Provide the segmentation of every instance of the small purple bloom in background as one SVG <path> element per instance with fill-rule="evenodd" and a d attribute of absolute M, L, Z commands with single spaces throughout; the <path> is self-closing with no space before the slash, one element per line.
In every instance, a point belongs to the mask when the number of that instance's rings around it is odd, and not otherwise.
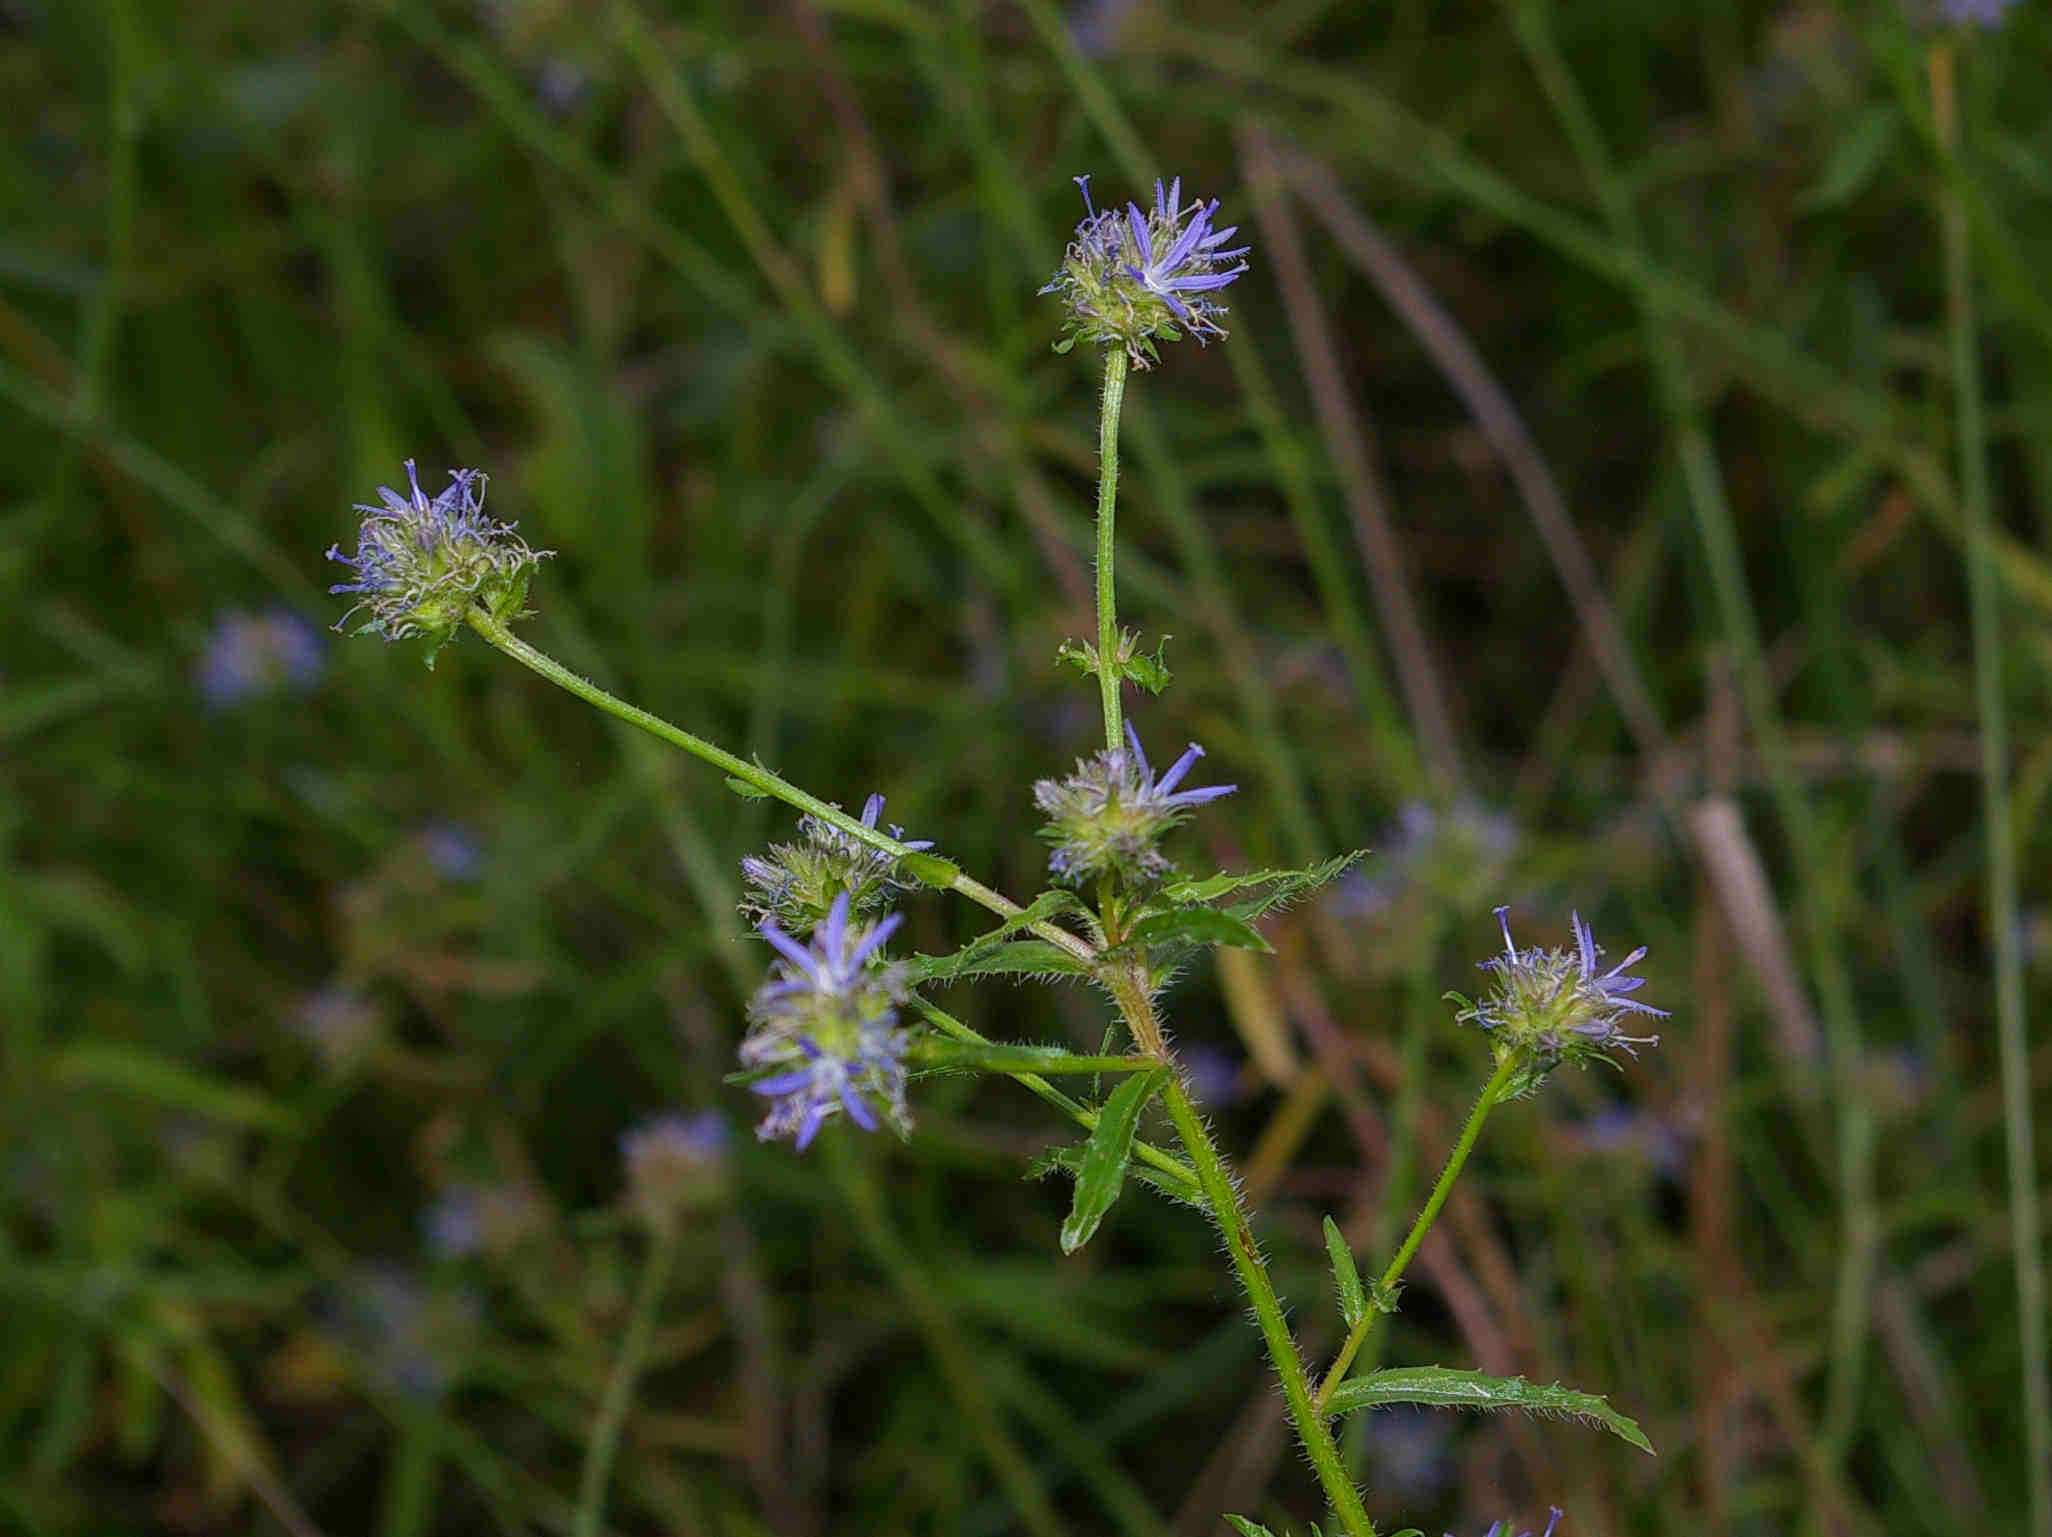
<path fill-rule="evenodd" d="M 1370 1483 L 1404 1501 L 1424 1501 L 1449 1486 L 1454 1472 L 1450 1450 L 1452 1419 L 1446 1415 L 1399 1408 L 1372 1412 L 1368 1426 L 1367 1450 L 1372 1472 Z"/>
<path fill-rule="evenodd" d="M 483 851 L 473 831 L 461 822 L 450 820 L 438 820 L 425 825 L 419 836 L 420 845 L 437 874 L 450 881 L 471 882 L 481 878 L 484 859 Z"/>
<path fill-rule="evenodd" d="M 843 1112 L 864 1131 L 879 1129 L 878 1108 L 901 1134 L 909 1133 L 904 1057 L 910 1033 L 897 1027 L 897 1008 L 909 994 L 901 964 L 871 964 L 902 920 L 895 914 L 874 924 L 849 926 L 849 896 L 842 892 L 806 947 L 800 945 L 767 918 L 758 929 L 783 958 L 749 1004 L 750 1031 L 738 1050 L 743 1067 L 781 1069 L 749 1087 L 773 1103 L 756 1134 L 764 1140 L 790 1135 L 800 1151 L 808 1146 L 825 1120 Z"/>
<path fill-rule="evenodd" d="M 224 611 L 218 616 L 194 675 L 196 684 L 208 708 L 222 711 L 285 689 L 304 693 L 317 683 L 324 668 L 325 645 L 314 627 L 291 610 L 276 605 L 259 614 L 237 609 Z"/>
<path fill-rule="evenodd" d="M 330 1071 L 340 1071 L 352 1066 L 374 1045 L 382 1029 L 382 1018 L 376 1006 L 364 995 L 339 985 L 332 985 L 303 998 L 298 1006 L 294 1023 L 296 1033 L 315 1047 Z"/>
<path fill-rule="evenodd" d="M 340 631 L 357 612 L 368 609 L 371 616 L 352 633 L 382 635 L 387 641 L 422 635 L 430 642 L 429 661 L 476 607 L 503 623 L 519 617 L 533 570 L 551 552 L 531 550 L 510 525 L 486 517 L 482 504 L 486 475 L 470 468 L 451 471 L 450 485 L 430 500 L 419 484 L 414 460 L 406 460 L 410 495 L 379 487 L 383 507 L 355 506 L 362 515 L 357 553 L 352 557 L 331 546 L 327 558 L 352 567 L 357 580 L 333 585 L 330 593 L 356 595 L 359 600 L 334 627 Z"/>
<path fill-rule="evenodd" d="M 1245 1097 L 1240 1063 L 1233 1055 L 1215 1046 L 1197 1045 L 1179 1052 L 1192 1098 L 1205 1108 L 1220 1109 L 1229 1107 Z"/>
<path fill-rule="evenodd" d="M 1036 806 L 1049 817 L 1041 835 L 1052 845 L 1048 866 L 1057 879 L 1077 886 L 1113 871 L 1135 885 L 1158 880 L 1174 868 L 1154 847 L 1162 836 L 1185 820 L 1190 810 L 1235 791 L 1232 785 L 1180 790 L 1176 788 L 1204 751 L 1193 742 L 1171 768 L 1157 780 L 1131 721 L 1126 722 L 1126 747 L 1107 749 L 1079 763 L 1068 779 L 1037 781 L 1034 790 Z"/>
<path fill-rule="evenodd" d="M 480 1253 L 495 1255 L 506 1254 L 540 1231 L 547 1222 L 547 1210 L 534 1192 L 524 1186 L 500 1183 L 468 1184 L 453 1186 L 423 1216 L 423 1227 L 430 1247 L 440 1258 L 453 1259 Z"/>
<path fill-rule="evenodd" d="M 715 1110 L 689 1116 L 679 1112 L 663 1113 L 620 1134 L 619 1146 L 626 1174 L 629 1198 L 642 1219 L 655 1229 L 665 1230 L 694 1197 L 716 1187 L 727 1164 L 729 1134 L 726 1120 Z"/>
<path fill-rule="evenodd" d="M 1626 1014 L 1666 1018 L 1669 1013 L 1630 997 L 1647 979 L 1624 974 L 1647 953 L 1643 945 L 1605 973 L 1595 969 L 1602 951 L 1578 913 L 1572 915 L 1575 949 L 1518 949 L 1508 932 L 1507 907 L 1496 908 L 1506 952 L 1478 964 L 1495 978 L 1493 993 L 1477 1005 L 1451 994 L 1462 1006 L 1456 1018 L 1487 1031 L 1499 1065 L 1516 1055 L 1521 1064 L 1505 1090 L 1507 1098 L 1532 1093 L 1563 1060 L 1585 1065 L 1593 1059 L 1614 1063 L 1613 1051 L 1636 1055 L 1636 1046 L 1658 1044 L 1658 1037 L 1629 1037 L 1620 1028 Z"/>
<path fill-rule="evenodd" d="M 455 1369 L 477 1327 L 481 1310 L 476 1297 L 468 1292 L 429 1289 L 414 1272 L 397 1266 L 378 1266 L 363 1273 L 329 1308 L 332 1330 L 342 1343 L 361 1355 L 372 1376 L 389 1389 L 416 1401 L 437 1398 L 449 1385 Z"/>
<path fill-rule="evenodd" d="M 1224 248 L 1238 227 L 1213 228 L 1219 201 L 1182 203 L 1180 177 L 1166 187 L 1157 179 L 1153 209 L 1145 214 L 1135 203 L 1099 212 L 1090 199 L 1087 176 L 1075 178 L 1086 201 L 1086 217 L 1078 224 L 1061 270 L 1039 293 L 1058 295 L 1067 308 L 1061 352 L 1080 340 L 1124 346 L 1134 366 L 1144 368 L 1157 359 L 1155 340 L 1175 340 L 1187 332 L 1202 342 L 1227 336 L 1217 318 L 1228 311 L 1213 296 L 1249 269 L 1242 258 L 1251 247 Z"/>
<path fill-rule="evenodd" d="M 1541 1537 L 1554 1537 L 1555 1530 L 1563 1517 L 1563 1511 L 1556 1507 L 1550 1507 L 1550 1517 Z M 1501 1519 L 1492 1523 L 1485 1533 L 1483 1537 L 1500 1537 L 1504 1523 Z M 1516 1537 L 1533 1537 L 1529 1530 Z M 1453 1537 L 1453 1534 L 1446 1534 L 1446 1537 Z"/>
<path fill-rule="evenodd" d="M 1613 1103 L 1584 1120 L 1572 1133 L 1579 1147 L 1593 1153 L 1609 1155 L 1632 1154 L 1665 1179 L 1678 1179 L 1684 1173 L 1694 1133 L 1676 1118 L 1643 1109 Z"/>
<path fill-rule="evenodd" d="M 1939 11 L 1944 20 L 1955 23 L 1970 23 L 1991 27 L 1999 25 L 2016 0 L 1940 0 Z"/>

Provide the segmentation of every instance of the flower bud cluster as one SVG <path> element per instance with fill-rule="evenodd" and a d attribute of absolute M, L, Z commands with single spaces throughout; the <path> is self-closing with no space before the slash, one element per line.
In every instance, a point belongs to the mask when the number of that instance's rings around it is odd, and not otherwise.
<path fill-rule="evenodd" d="M 670 1111 L 643 1122 L 620 1134 L 619 1145 L 627 1180 L 629 1200 L 638 1215 L 653 1231 L 667 1231 L 686 1207 L 719 1189 L 727 1164 L 727 1123 L 717 1111 L 708 1111 L 692 1116 Z"/>
<path fill-rule="evenodd" d="M 1075 773 L 1062 780 L 1040 780 L 1034 787 L 1035 804 L 1050 818 L 1040 832 L 1052 846 L 1049 862 L 1054 877 L 1075 886 L 1102 875 L 1115 875 L 1134 888 L 1157 882 L 1174 868 L 1155 846 L 1166 833 L 1185 820 L 1190 810 L 1234 791 L 1232 785 L 1178 791 L 1176 787 L 1204 751 L 1193 742 L 1162 778 L 1156 779 L 1131 722 L 1126 723 L 1127 747 L 1110 748 L 1077 763 Z"/>
<path fill-rule="evenodd" d="M 748 856 L 740 862 L 749 888 L 741 909 L 758 922 L 772 918 L 787 932 L 808 933 L 824 920 L 837 897 L 845 894 L 855 915 L 879 910 L 908 885 L 897 873 L 898 858 L 864 842 L 851 833 L 810 814 L 800 818 L 798 843 L 773 845 L 766 856 Z M 875 828 L 885 803 L 882 795 L 873 793 L 866 802 L 861 820 L 866 827 Z M 888 833 L 912 851 L 931 849 L 931 840 L 904 840 L 902 828 L 892 825 Z"/>
<path fill-rule="evenodd" d="M 750 1088 L 772 1102 L 757 1134 L 763 1140 L 789 1135 L 803 1151 L 827 1119 L 843 1112 L 864 1131 L 878 1130 L 878 1110 L 902 1135 L 909 1132 L 904 1058 L 911 1032 L 898 1026 L 898 1009 L 910 994 L 903 965 L 881 960 L 882 947 L 903 920 L 895 914 L 871 924 L 850 925 L 850 893 L 839 892 L 808 944 L 801 945 L 768 917 L 758 929 L 782 958 L 748 1005 L 749 1030 L 738 1051 L 744 1068 L 774 1070 Z"/>
<path fill-rule="evenodd" d="M 1090 199 L 1087 177 L 1077 177 L 1088 210 L 1066 252 L 1063 267 L 1040 293 L 1058 295 L 1066 306 L 1064 351 L 1077 340 L 1123 345 L 1135 366 L 1144 368 L 1157 359 L 1155 340 L 1177 340 L 1185 331 L 1202 342 L 1228 334 L 1217 320 L 1227 309 L 1212 296 L 1248 269 L 1242 258 L 1251 247 L 1221 249 L 1238 228 L 1213 229 L 1218 200 L 1182 205 L 1180 177 L 1165 189 L 1157 179 L 1153 209 L 1144 215 L 1136 203 L 1099 212 Z"/>
<path fill-rule="evenodd" d="M 1658 1036 L 1632 1037 L 1623 1033 L 1622 1020 L 1629 1014 L 1666 1018 L 1669 1012 L 1630 998 L 1646 979 L 1624 974 L 1648 953 L 1642 945 L 1607 972 L 1597 973 L 1597 958 L 1604 953 L 1577 912 L 1571 917 L 1576 949 L 1518 949 L 1509 934 L 1506 906 L 1495 909 L 1505 940 L 1505 952 L 1478 964 L 1494 976 L 1494 992 L 1478 1005 L 1454 995 L 1463 1006 L 1456 1017 L 1487 1031 L 1498 1063 L 1515 1058 L 1520 1065 L 1506 1087 L 1506 1097 L 1517 1097 L 1534 1091 L 1560 1063 L 1614 1062 L 1613 1051 L 1636 1056 L 1636 1046 L 1658 1044 Z"/>
<path fill-rule="evenodd" d="M 450 639 L 474 605 L 503 622 L 519 617 L 531 576 L 540 559 L 554 552 L 531 550 L 510 525 L 493 521 L 481 510 L 486 475 L 470 468 L 452 471 L 450 485 L 430 500 L 420 487 L 414 461 L 406 460 L 410 496 L 380 486 L 381 508 L 357 504 L 362 514 L 357 553 L 352 557 L 331 546 L 327 557 L 353 568 L 357 580 L 332 586 L 330 592 L 356 594 L 360 599 L 334 628 L 341 630 L 360 609 L 371 614 L 353 633 L 374 633 L 392 641 L 417 635 L 428 637 L 432 654 Z"/>

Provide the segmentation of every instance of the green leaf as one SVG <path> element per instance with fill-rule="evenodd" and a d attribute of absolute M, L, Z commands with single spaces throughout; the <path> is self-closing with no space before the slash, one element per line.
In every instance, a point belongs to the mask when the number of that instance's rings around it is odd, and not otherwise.
<path fill-rule="evenodd" d="M 1368 1302 L 1356 1264 L 1345 1238 L 1334 1220 L 1329 1215 L 1324 1218 L 1323 1229 L 1327 1249 L 1334 1276 L 1343 1320 L 1350 1331 L 1368 1311 Z"/>
<path fill-rule="evenodd" d="M 1209 902 L 1234 891 L 1265 887 L 1274 888 L 1259 899 L 1257 915 L 1331 882 L 1366 855 L 1366 850 L 1356 850 L 1304 869 L 1274 869 L 1241 873 L 1220 873 L 1203 880 L 1172 880 L 1166 889 L 1169 897 L 1178 903 Z"/>
<path fill-rule="evenodd" d="M 1158 643 L 1156 653 L 1151 657 L 1144 653 L 1136 652 L 1125 657 L 1121 662 L 1120 671 L 1124 676 L 1152 694 L 1159 695 L 1172 679 L 1172 675 L 1165 662 L 1165 645 L 1170 636 L 1164 635 Z"/>
<path fill-rule="evenodd" d="M 1137 922 L 1131 930 L 1132 938 L 1144 944 L 1186 943 L 1200 945 L 1223 945 L 1272 953 L 1272 946 L 1246 922 L 1226 912 L 1204 906 L 1190 906 L 1153 913 Z"/>
<path fill-rule="evenodd" d="M 1072 1210 L 1060 1233 L 1060 1244 L 1064 1254 L 1073 1253 L 1090 1239 L 1121 1191 L 1141 1111 L 1166 1080 L 1167 1069 L 1156 1068 L 1127 1079 L 1108 1099 L 1086 1146 L 1077 1176 Z"/>
<path fill-rule="evenodd" d="M 1201 1211 L 1210 1210 L 1203 1202 L 1194 1174 L 1180 1179 L 1144 1160 L 1129 1164 L 1128 1177 L 1139 1180 L 1166 1198 Z M 1027 1179 L 1041 1179 L 1062 1171 L 1073 1178 L 1081 1173 L 1084 1150 L 1076 1146 L 1060 1146 L 1047 1149 L 1031 1160 L 1025 1174 Z"/>
<path fill-rule="evenodd" d="M 1611 1408 L 1602 1397 L 1563 1388 L 1559 1384 L 1535 1385 L 1519 1377 L 1504 1379 L 1473 1371 L 1430 1366 L 1387 1369 L 1347 1380 L 1334 1393 L 1328 1407 L 1334 1415 L 1395 1403 L 1414 1403 L 1484 1410 L 1506 1409 L 1571 1416 L 1608 1431 L 1650 1455 L 1655 1451 L 1636 1422 Z"/>
<path fill-rule="evenodd" d="M 54 1075 L 60 1084 L 124 1091 L 181 1110 L 223 1122 L 281 1132 L 294 1131 L 299 1119 L 288 1106 L 250 1089 L 228 1083 L 154 1055 L 120 1045 L 81 1045 L 65 1049 L 54 1061 Z"/>
<path fill-rule="evenodd" d="M 1079 1055 L 1068 1048 L 1005 1043 L 987 1044 L 949 1040 L 928 1039 L 915 1048 L 914 1056 L 921 1066 L 936 1071 L 1027 1072 L 1045 1075 L 1093 1074 L 1111 1071 L 1141 1071 L 1153 1066 L 1150 1058 L 1139 1057 Z"/>
<path fill-rule="evenodd" d="M 1893 104 L 1879 104 L 1866 110 L 1834 147 L 1817 183 L 1799 197 L 1795 207 L 1805 213 L 1835 209 L 1854 199 L 1872 180 L 1894 143 L 1900 120 Z"/>
<path fill-rule="evenodd" d="M 922 852 L 915 852 L 899 857 L 897 868 L 908 876 L 931 888 L 943 890 L 949 889 L 960 874 L 959 867 L 947 859 Z"/>
<path fill-rule="evenodd" d="M 1086 969 L 1073 955 L 1049 942 L 1035 939 L 988 948 L 971 947 L 948 957 L 915 956 L 907 963 L 910 983 L 914 986 L 972 976 L 1011 975 L 1018 976 L 1083 975 Z"/>
<path fill-rule="evenodd" d="M 1238 1515 L 1227 1514 L 1223 1517 L 1241 1537 L 1275 1537 L 1268 1528 Z"/>
<path fill-rule="evenodd" d="M 726 786 L 737 795 L 750 800 L 760 800 L 770 798 L 768 793 L 755 785 L 733 776 L 726 776 L 725 781 Z"/>

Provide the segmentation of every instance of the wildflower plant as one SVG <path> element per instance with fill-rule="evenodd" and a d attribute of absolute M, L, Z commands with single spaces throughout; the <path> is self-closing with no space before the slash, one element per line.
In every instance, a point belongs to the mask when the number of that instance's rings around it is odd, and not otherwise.
<path fill-rule="evenodd" d="M 1046 849 L 1046 888 L 1022 903 L 976 880 L 926 841 L 882 823 L 883 796 L 871 795 L 859 818 L 767 769 L 601 690 L 514 634 L 540 554 L 482 512 L 483 474 L 466 468 L 430 499 L 408 462 L 409 494 L 385 490 L 363 518 L 350 582 L 336 586 L 370 614 L 357 633 L 427 640 L 431 655 L 463 627 L 557 686 L 723 771 L 738 794 L 779 799 L 800 813 L 796 838 L 742 861 L 743 907 L 769 951 L 768 973 L 748 1004 L 736 1081 L 763 1103 L 758 1137 L 789 1140 L 795 1152 L 848 1133 L 915 1133 L 914 1086 L 927 1071 L 978 1072 L 1011 1077 L 1076 1122 L 1085 1135 L 1035 1165 L 1074 1182 L 1063 1252 L 1087 1245 L 1133 1175 L 1211 1217 L 1271 1359 L 1298 1440 L 1323 1489 L 1334 1531 L 1369 1537 L 1376 1531 L 1331 1430 L 1335 1418 L 1397 1404 L 1538 1412 L 1591 1422 L 1650 1452 L 1638 1426 L 1594 1394 L 1442 1366 L 1351 1370 L 1376 1324 L 1399 1309 L 1404 1278 L 1495 1106 L 1534 1091 L 1561 1062 L 1612 1061 L 1654 1041 L 1627 1026 L 1665 1012 L 1637 999 L 1639 948 L 1605 971 L 1589 927 L 1575 914 L 1570 948 L 1517 947 L 1501 912 L 1505 952 L 1481 962 L 1493 987 L 1479 1004 L 1454 995 L 1459 1021 L 1480 1027 L 1496 1059 L 1442 1172 L 1396 1252 L 1366 1276 L 1332 1218 L 1323 1224 L 1344 1342 L 1321 1370 L 1292 1334 L 1242 1191 L 1194 1101 L 1192 1067 L 1177 1054 L 1160 1011 L 1165 984 L 1191 958 L 1220 947 L 1267 951 L 1257 919 L 1345 874 L 1360 856 L 1346 853 L 1304 869 L 1186 874 L 1178 837 L 1235 785 L 1186 785 L 1204 752 L 1193 743 L 1158 775 L 1125 708 L 1125 684 L 1158 694 L 1168 670 L 1117 623 L 1115 519 L 1119 420 L 1129 366 L 1149 367 L 1164 341 L 1223 339 L 1221 292 L 1249 269 L 1216 200 L 1184 199 L 1180 179 L 1156 183 L 1151 207 L 1096 208 L 1083 177 L 1086 213 L 1047 292 L 1061 301 L 1059 352 L 1083 340 L 1102 348 L 1095 642 L 1062 652 L 1097 679 L 1104 748 L 1030 788 Z M 703 1122 L 671 1117 L 621 1139 L 633 1197 L 654 1237 L 615 1380 L 629 1385 L 650 1332 L 689 1191 L 715 1176 L 726 1153 Z M 987 975 L 1087 981 L 1108 1001 L 1117 1029 L 1099 1054 L 988 1040 L 919 995 L 930 984 Z M 952 955 L 893 958 L 901 901 L 920 889 L 950 892 L 986 910 L 994 923 Z M 588 1453 L 578 1530 L 598 1531 L 624 1403 L 611 1400 Z M 1054 1087 L 1065 1076 L 1091 1086 L 1078 1098 Z M 1227 1519 L 1249 1537 L 1264 1529 L 1237 1515 Z M 1149 1138 L 1164 1121 L 1173 1147 Z"/>

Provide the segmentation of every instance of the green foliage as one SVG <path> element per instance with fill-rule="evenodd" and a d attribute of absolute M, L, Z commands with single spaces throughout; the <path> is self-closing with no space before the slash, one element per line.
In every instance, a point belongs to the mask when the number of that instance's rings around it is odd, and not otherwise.
<path fill-rule="evenodd" d="M 1602 1397 L 1561 1387 L 1528 1383 L 1521 1377 L 1501 1378 L 1474 1371 L 1425 1366 L 1385 1369 L 1343 1381 L 1330 1400 L 1331 1411 L 1341 1414 L 1399 1403 L 1482 1410 L 1508 1409 L 1537 1414 L 1573 1417 L 1602 1428 L 1651 1456 L 1654 1447 L 1634 1420 L 1612 1409 Z"/>
<path fill-rule="evenodd" d="M 196 678 L 224 610 L 341 617 L 324 551 L 403 458 L 490 469 L 492 509 L 558 555 L 534 582 L 525 634 L 578 670 L 847 806 L 874 789 L 952 864 L 1025 902 L 1046 878 L 1029 786 L 1100 746 L 1094 699 L 1049 652 L 1089 622 L 1094 348 L 1059 357 L 1039 287 L 1075 222 L 1074 171 L 1120 198 L 1183 166 L 1258 243 L 1221 348 L 1176 347 L 1129 392 L 1122 614 L 1179 645 L 1172 690 L 1131 657 L 1129 706 L 1160 750 L 1195 737 L 1237 793 L 1177 835 L 1185 864 L 1264 870 L 1169 884 L 1161 898 L 1260 926 L 1257 987 L 1162 944 L 1177 1049 L 1222 1049 L 1242 1071 L 1205 1116 L 1268 1195 L 1257 1234 L 1308 1337 L 1329 1263 L 1316 1220 L 1335 1201 L 1375 1255 L 1413 1214 L 1487 1057 L 1435 1000 L 1494 945 L 1489 903 L 1514 900 L 1525 942 L 1561 943 L 1569 908 L 1652 948 L 1648 994 L 1677 1010 L 1671 1049 L 1497 1113 L 1462 1185 L 1476 1205 L 1446 1279 L 1479 1284 L 1530 1378 L 1612 1384 L 1664 1457 L 1562 1426 L 1447 1415 L 1446 1459 L 1548 1494 L 1600 1489 L 1619 1531 L 2028 1528 L 1991 954 L 2016 934 L 2040 1000 L 2052 941 L 2046 624 L 2052 611 L 2050 12 L 2032 5 L 1953 47 L 1964 154 L 1950 171 L 1935 145 L 1929 46 L 1897 6 L 1551 7 L 1556 76 L 1510 6 L 1281 7 L 1256 30 L 1201 7 L 1147 6 L 1077 50 L 1056 7 L 808 8 L 418 4 L 104 2 L 0 7 L 0 200 L 0 1527 L 47 1534 L 563 1531 L 650 1244 L 627 1199 L 618 1135 L 658 1109 L 719 1107 L 733 1126 L 730 1176 L 681 1241 L 613 1468 L 612 1531 L 1163 1532 L 1271 1381 L 1201 1221 L 1139 1199 L 1072 1264 L 1048 1253 L 1084 1152 L 1046 1153 L 1063 1184 L 1019 1185 L 1025 1152 L 1077 1133 L 1061 1104 L 956 1071 L 921 1078 L 919 1138 L 861 1145 L 829 1128 L 802 1161 L 751 1140 L 758 1097 L 720 1081 L 768 954 L 740 921 L 738 859 L 788 831 L 788 810 L 678 761 L 466 641 L 427 674 L 401 649 L 331 635 L 319 681 L 210 707 Z M 1956 442 L 1937 199 L 1957 186 L 1969 212 L 1992 483 L 2019 902 L 1985 912 Z M 982 1034 L 1095 1052 L 1105 1010 L 1067 952 L 939 894 L 911 893 L 896 950 L 937 959 L 921 984 Z M 1463 794 L 1517 823 L 1493 891 L 1422 879 L 1387 847 L 1400 807 Z M 1640 720 L 1529 508 L 1553 501 L 1577 536 L 1652 713 Z M 1399 1499 L 1356 1415 L 1377 1525 L 1479 1532 L 1495 1512 L 1450 1484 Z M 1476 1361 L 1478 1343 L 1418 1268 L 1385 1358 Z M 1255 1505 L 1279 1532 L 1324 1519 L 1320 1494 L 1285 1452 Z M 489 1215 L 531 1198 L 538 1222 L 461 1231 L 461 1196 Z M 1389 580 L 1411 593 L 1417 645 L 1384 629 Z M 1128 1177 L 1189 1197 L 1135 1142 Z M 1276 219 L 1293 225 L 1309 286 L 1271 248 Z M 998 1284 L 991 1256 L 1024 1255 L 1040 1286 Z M 452 823 L 478 852 L 467 874 L 432 839 Z M 1397 556 L 1372 570 L 1377 505 Z"/>

